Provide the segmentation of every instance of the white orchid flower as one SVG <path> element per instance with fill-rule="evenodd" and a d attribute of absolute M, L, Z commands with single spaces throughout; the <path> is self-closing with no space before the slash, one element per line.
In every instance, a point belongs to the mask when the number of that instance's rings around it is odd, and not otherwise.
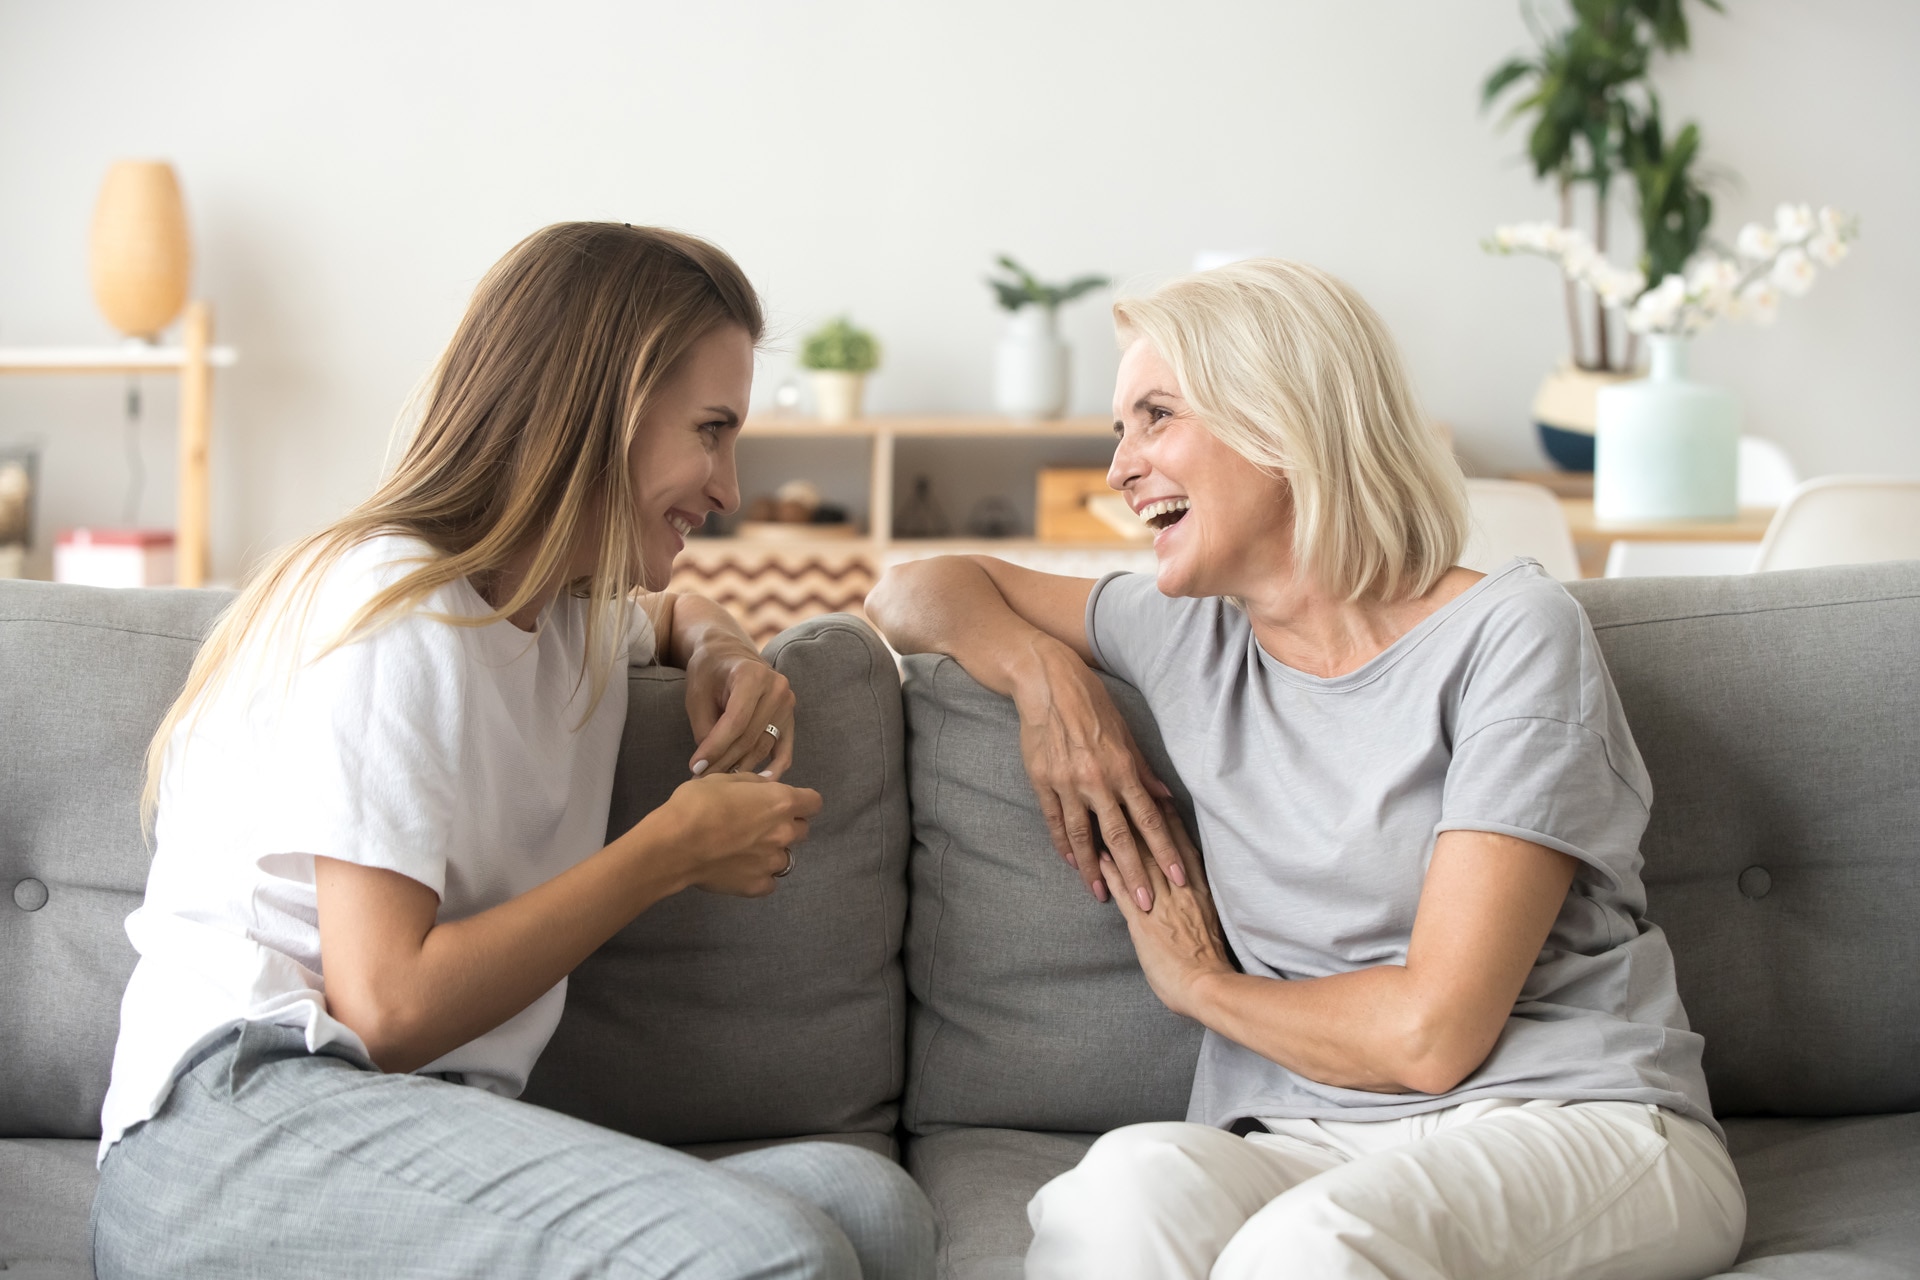
<path fill-rule="evenodd" d="M 1762 325 L 1769 324 L 1777 317 L 1780 301 L 1780 293 L 1769 280 L 1761 279 L 1750 284 L 1741 292 L 1740 301 L 1743 315 Z"/>
<path fill-rule="evenodd" d="M 1844 260 L 1850 250 L 1847 241 L 1836 234 L 1823 231 L 1809 240 L 1806 246 L 1807 253 L 1820 264 L 1829 267 L 1834 267 Z"/>
<path fill-rule="evenodd" d="M 1779 239 L 1773 231 L 1757 223 L 1749 223 L 1739 231 L 1736 243 L 1737 250 L 1743 257 L 1758 261 L 1772 258 L 1780 249 Z"/>
<path fill-rule="evenodd" d="M 1775 225 L 1777 234 L 1782 241 L 1789 244 L 1800 243 L 1813 234 L 1817 225 L 1815 216 L 1810 206 L 1803 204 L 1798 205 L 1783 203 L 1776 208 Z"/>
<path fill-rule="evenodd" d="M 1784 250 L 1774 264 L 1770 274 L 1770 281 L 1783 293 L 1793 296 L 1803 296 L 1812 286 L 1818 273 L 1805 250 L 1795 247 Z"/>

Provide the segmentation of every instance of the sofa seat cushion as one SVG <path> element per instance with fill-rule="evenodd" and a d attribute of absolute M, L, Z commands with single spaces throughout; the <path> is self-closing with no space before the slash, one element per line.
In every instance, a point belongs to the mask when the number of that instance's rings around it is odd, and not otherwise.
<path fill-rule="evenodd" d="M 900 954 L 906 915 L 906 865 L 909 828 L 898 671 L 888 650 L 865 624 L 843 614 L 809 620 L 775 638 L 765 652 L 796 692 L 795 764 L 784 780 L 821 791 L 825 805 L 775 895 L 755 901 L 691 890 L 659 903 L 622 930 L 573 973 L 561 1022 L 530 1076 L 526 1100 L 663 1144 L 715 1143 L 820 1133 L 893 1134 L 903 1084 L 906 1001 Z M 615 778 L 608 837 L 621 834 L 685 782 L 694 744 L 685 712 L 685 676 L 675 668 L 649 667 L 630 671 L 628 717 Z"/>
<path fill-rule="evenodd" d="M 1909 1280 L 1920 1275 L 1920 1113 L 1828 1119 L 1734 1119 L 1723 1122 L 1750 1206 L 1747 1236 L 1739 1261 L 1729 1274 L 1777 1277 L 1781 1280 Z"/>
<path fill-rule="evenodd" d="M 1920 1275 L 1920 1113 L 1838 1119 L 1737 1119 L 1724 1122 L 1749 1203 L 1748 1237 L 1730 1276 L 1763 1276 L 1786 1280 L 1909 1280 Z M 933 1203 L 940 1230 L 940 1280 L 1018 1280 L 1031 1235 L 1025 1205 L 1044 1183 L 1075 1166 L 1097 1136 L 982 1128 L 952 1130 L 909 1140 L 906 1165 Z"/>
<path fill-rule="evenodd" d="M 1022 1280 L 1024 1255 L 1032 1236 L 1025 1205 L 1043 1184 L 1076 1166 L 1099 1135 L 1090 1133 L 1037 1132 L 998 1128 L 964 1128 L 909 1139 L 906 1166 L 932 1202 L 938 1227 L 938 1280 Z"/>
<path fill-rule="evenodd" d="M 96 1180 L 94 1157 L 98 1141 L 83 1139 L 29 1139 L 0 1139 L 0 1269 L 9 1280 L 92 1280 L 88 1218 Z"/>

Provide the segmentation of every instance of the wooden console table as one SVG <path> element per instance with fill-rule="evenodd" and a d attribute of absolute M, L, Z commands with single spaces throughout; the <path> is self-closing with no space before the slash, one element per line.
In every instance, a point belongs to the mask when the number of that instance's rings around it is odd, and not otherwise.
<path fill-rule="evenodd" d="M 181 345 L 172 348 L 132 343 L 122 347 L 80 348 L 0 348 L 0 374 L 70 375 L 176 373 L 180 376 L 176 526 L 176 582 L 185 588 L 205 585 L 209 571 L 209 501 L 208 456 L 211 425 L 212 369 L 234 365 L 238 354 L 230 347 L 214 347 L 211 306 L 204 302 L 192 302 L 185 310 Z"/>
<path fill-rule="evenodd" d="M 1513 472 L 1508 478 L 1545 487 L 1554 492 L 1567 519 L 1584 579 L 1602 576 L 1613 541 L 1666 542 L 1762 542 L 1774 512 L 1772 508 L 1745 508 L 1731 521 L 1681 520 L 1639 521 L 1600 521 L 1594 513 L 1592 474 L 1555 471 Z"/>

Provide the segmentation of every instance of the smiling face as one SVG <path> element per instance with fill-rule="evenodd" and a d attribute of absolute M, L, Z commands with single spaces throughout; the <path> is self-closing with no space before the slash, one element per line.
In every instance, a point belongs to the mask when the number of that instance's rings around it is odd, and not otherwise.
<path fill-rule="evenodd" d="M 632 491 L 644 554 L 643 579 L 647 590 L 663 590 L 687 535 L 713 512 L 728 513 L 738 508 L 740 499 L 735 463 L 735 442 L 748 405 L 754 361 L 753 342 L 744 328 L 726 324 L 708 333 L 692 346 L 652 400 L 639 423 L 629 455 Z"/>
<path fill-rule="evenodd" d="M 1116 382 L 1114 416 L 1119 439 L 1108 475 L 1109 486 L 1124 493 L 1134 511 L 1156 528 L 1157 586 L 1167 596 L 1253 595 L 1261 584 L 1290 571 L 1291 507 L 1285 482 L 1248 461 L 1209 432 L 1186 401 L 1173 370 L 1146 338 L 1136 338 L 1123 354 Z"/>

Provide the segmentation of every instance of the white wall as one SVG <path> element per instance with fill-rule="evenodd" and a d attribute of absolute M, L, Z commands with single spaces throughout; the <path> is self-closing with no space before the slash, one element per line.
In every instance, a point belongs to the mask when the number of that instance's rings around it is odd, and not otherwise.
<path fill-rule="evenodd" d="M 1257 247 L 1325 265 L 1357 283 L 1397 329 L 1424 398 L 1482 469 L 1535 465 L 1526 409 L 1536 380 L 1564 349 L 1557 288 L 1545 264 L 1484 258 L 1476 244 L 1493 224 L 1552 211 L 1517 159 L 1521 141 L 1477 113 L 1477 83 L 1494 63 L 1527 42 L 1518 0 L 1226 0 L 931 4 L 812 0 L 611 3 L 57 4 L 0 0 L 0 344 L 107 340 L 89 297 L 84 249 L 91 205 L 106 164 L 120 156 L 170 157 L 183 175 L 199 254 L 197 285 L 245 361 L 218 385 L 215 571 L 234 576 L 263 549 L 323 522 L 364 495 L 378 474 L 396 412 L 445 339 L 479 273 L 523 233 L 554 219 L 593 217 L 669 224 L 710 235 L 742 260 L 786 335 L 841 309 L 881 333 L 889 359 L 872 392 L 880 410 L 983 410 L 998 316 L 979 277 L 1003 249 L 1054 275 L 1096 270 L 1144 282 L 1184 269 L 1197 249 Z M 1914 352 L 1920 333 L 1920 179 L 1909 129 L 1920 116 L 1920 7 L 1903 0 L 1730 0 L 1727 17 L 1698 12 L 1695 55 L 1660 72 L 1670 114 L 1700 118 L 1714 159 L 1743 180 L 1721 192 L 1723 231 L 1789 197 L 1858 209 L 1865 235 L 1854 257 L 1768 330 L 1724 329 L 1699 342 L 1695 370 L 1741 395 L 1751 430 L 1782 440 L 1806 471 L 1920 471 Z M 117 520 L 124 483 L 117 385 L 0 379 L 0 439 L 37 434 L 46 444 L 43 528 Z M 1103 411 L 1114 360 L 1101 301 L 1070 311 L 1078 410 Z M 147 521 L 170 519 L 172 392 L 156 383 L 149 396 Z M 790 370 L 792 341 L 765 359 L 758 396 Z"/>

